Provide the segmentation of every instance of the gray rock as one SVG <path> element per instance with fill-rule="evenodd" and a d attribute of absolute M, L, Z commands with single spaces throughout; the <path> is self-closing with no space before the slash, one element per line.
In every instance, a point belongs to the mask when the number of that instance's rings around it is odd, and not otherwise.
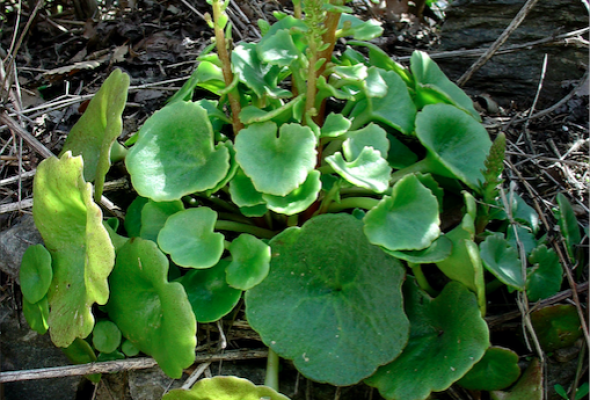
<path fill-rule="evenodd" d="M 174 380 L 165 375 L 159 367 L 154 367 L 156 368 L 138 371 L 130 371 L 128 375 L 129 388 L 132 400 L 161 400 L 162 396 L 169 390 L 177 388 L 181 386 L 184 380 Z"/>
<path fill-rule="evenodd" d="M 19 270 L 22 257 L 25 251 L 29 246 L 42 243 L 42 239 L 34 224 L 33 217 L 29 215 L 25 215 L 13 226 L 9 229 L 0 233 L 0 270 L 15 280 L 20 284 L 19 279 Z"/>
<path fill-rule="evenodd" d="M 531 107 L 536 92 L 541 74 L 544 55 L 548 54 L 548 66 L 538 105 L 544 107 L 554 104 L 564 96 L 563 84 L 567 81 L 580 79 L 583 75 L 588 58 L 588 48 L 578 48 L 574 45 L 564 46 L 547 45 L 534 47 L 503 55 L 496 55 L 483 66 L 466 84 L 464 89 L 470 94 L 489 93 L 500 105 L 507 106 L 515 100 L 519 109 Z M 526 2 L 525 0 L 455 0 L 447 10 L 444 24 L 442 30 L 441 51 L 468 49 L 488 48 L 502 33 Z M 512 34 L 504 46 L 527 43 L 583 28 L 588 27 L 588 13 L 580 0 L 540 0 L 521 24 Z M 438 64 L 451 80 L 456 81 L 478 58 L 437 59 Z"/>

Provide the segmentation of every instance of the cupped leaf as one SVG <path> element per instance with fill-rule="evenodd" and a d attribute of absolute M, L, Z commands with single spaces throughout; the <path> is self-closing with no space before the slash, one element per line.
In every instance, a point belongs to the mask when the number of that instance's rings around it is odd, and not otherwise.
<path fill-rule="evenodd" d="M 351 116 L 355 118 L 352 125 L 355 129 L 371 121 L 383 123 L 406 134 L 412 133 L 414 129 L 414 120 L 416 116 L 416 107 L 410 97 L 407 86 L 397 73 L 390 71 L 386 71 L 372 66 L 369 70 L 368 82 L 383 82 L 378 94 L 371 88 L 366 89 L 367 98 L 359 103 L 352 112 Z"/>
<path fill-rule="evenodd" d="M 464 110 L 468 113 L 477 121 L 481 121 L 479 114 L 475 109 L 472 101 L 466 93 L 455 84 L 449 80 L 434 61 L 429 57 L 427 53 L 420 51 L 415 51 L 412 55 L 410 60 L 411 70 L 415 78 L 417 97 L 420 98 L 421 91 L 430 89 L 450 103 Z"/>
<path fill-rule="evenodd" d="M 196 85 L 205 89 L 217 95 L 221 95 L 221 91 L 226 87 L 221 67 L 210 61 L 204 61 L 206 60 L 200 62 L 197 68 L 193 74 L 196 76 Z"/>
<path fill-rule="evenodd" d="M 264 205 L 265 203 L 261 193 L 257 191 L 251 179 L 239 168 L 234 177 L 230 182 L 229 187 L 229 191 L 233 202 L 239 207 L 253 207 L 261 204 Z"/>
<path fill-rule="evenodd" d="M 529 365 L 515 386 L 508 392 L 495 391 L 490 393 L 490 398 L 493 400 L 540 400 L 544 399 L 543 374 L 543 369 L 537 358 L 534 358 Z"/>
<path fill-rule="evenodd" d="M 393 71 L 401 77 L 408 86 L 413 86 L 413 79 L 408 70 L 400 64 L 396 62 L 384 51 L 376 45 L 368 42 L 350 41 L 347 44 L 363 46 L 367 48 L 369 53 L 369 60 L 368 65 L 369 65 L 381 68 L 387 71 Z"/>
<path fill-rule="evenodd" d="M 46 296 L 41 299 L 41 300 L 36 303 L 30 303 L 23 295 L 22 311 L 25 318 L 31 329 L 41 335 L 45 334 L 49 328 L 48 320 L 49 314 L 49 303 Z"/>
<path fill-rule="evenodd" d="M 347 119 L 341 114 L 330 113 L 326 118 L 322 127 L 321 128 L 321 137 L 337 137 L 347 132 L 351 125 L 351 121 Z"/>
<path fill-rule="evenodd" d="M 556 200 L 559 206 L 559 212 L 557 217 L 560 230 L 565 239 L 567 250 L 571 260 L 576 260 L 576 250 L 582 239 L 576 216 L 570 203 L 563 193 L 559 193 L 556 198 Z"/>
<path fill-rule="evenodd" d="M 167 282 L 168 261 L 165 255 L 159 250 L 154 242 L 138 238 L 132 238 L 118 253 L 116 265 L 109 279 L 112 292 L 107 307 L 108 315 L 117 325 L 125 337 L 129 340 L 141 351 L 153 357 L 167 375 L 173 378 L 180 378 L 183 370 L 194 362 L 196 341 L 196 321 L 182 284 Z"/>
<path fill-rule="evenodd" d="M 501 234 L 494 234 L 487 237 L 485 241 L 480 244 L 480 256 L 486 269 L 490 272 L 503 283 L 522 292 L 525 288 L 525 279 L 522 264 L 518 256 L 518 251 L 513 247 L 503 238 Z"/>
<path fill-rule="evenodd" d="M 141 225 L 139 237 L 156 242 L 160 231 L 164 226 L 169 217 L 185 209 L 182 201 L 178 200 L 169 202 L 157 202 L 150 200 L 141 208 Z"/>
<path fill-rule="evenodd" d="M 412 280 L 408 280 L 404 286 L 405 309 L 411 324 L 410 339 L 402 354 L 391 363 L 382 367 L 372 376 L 364 381 L 369 385 L 377 388 L 384 398 L 390 400 L 425 400 L 431 392 L 443 391 L 460 378 L 480 360 L 489 346 L 489 333 L 486 322 L 482 318 L 475 296 L 461 284 L 453 281 L 447 284 L 439 296 L 433 299 L 419 289 Z"/>
<path fill-rule="evenodd" d="M 354 39 L 359 40 L 369 40 L 381 36 L 383 29 L 378 21 L 371 19 L 367 21 L 364 21 L 354 15 L 346 14 L 341 14 L 338 29 L 343 29 L 344 26 L 350 24 L 351 32 L 347 29 L 343 30 L 341 36 L 353 36 Z"/>
<path fill-rule="evenodd" d="M 228 148 L 222 145 L 215 147 L 213 143 L 214 134 L 206 111 L 196 103 L 188 102 L 175 102 L 153 114 L 140 129 L 137 143 L 132 147 L 127 156 L 126 163 L 134 187 L 141 196 L 160 202 L 178 200 L 185 195 L 214 188 L 226 176 L 230 166 Z"/>
<path fill-rule="evenodd" d="M 176 389 L 172 390 L 164 396 L 162 400 L 263 400 L 289 400 L 287 397 L 266 386 L 257 386 L 245 379 L 231 376 L 218 376 L 211 378 L 200 379 L 190 390 L 182 389 Z"/>
<path fill-rule="evenodd" d="M 440 235 L 437 239 L 433 241 L 431 245 L 425 249 L 412 251 L 391 251 L 383 247 L 382 250 L 396 258 L 401 259 L 414 264 L 419 264 L 434 263 L 443 261 L 451 255 L 453 245 L 451 240 L 449 240 L 445 235 Z"/>
<path fill-rule="evenodd" d="M 436 198 L 429 189 L 422 184 L 415 175 L 409 175 L 394 184 L 391 197 L 385 196 L 376 207 L 370 210 L 364 219 L 364 232 L 371 243 L 383 247 L 389 251 L 408 250 L 419 250 L 427 248 L 440 234 L 440 221 L 438 211 L 438 203 Z"/>
<path fill-rule="evenodd" d="M 503 389 L 514 383 L 520 375 L 520 369 L 518 365 L 519 358 L 517 354 L 511 350 L 499 347 L 490 347 L 486 352 L 483 358 L 462 378 L 457 383 L 463 387 L 470 390 L 489 391 L 494 391 Z"/>
<path fill-rule="evenodd" d="M 127 340 L 126 340 L 121 344 L 121 349 L 124 354 L 129 357 L 133 357 L 139 354 L 139 350 L 131 341 Z"/>
<path fill-rule="evenodd" d="M 268 274 L 271 255 L 269 246 L 261 240 L 249 234 L 242 234 L 232 242 L 229 248 L 232 258 L 231 263 L 227 266 L 226 273 L 226 279 L 228 284 L 233 287 L 242 290 L 248 290 L 255 286 L 264 280 Z"/>
<path fill-rule="evenodd" d="M 292 192 L 283 197 L 264 194 L 261 195 L 270 210 L 287 215 L 293 215 L 305 210 L 316 200 L 321 189 L 320 172 L 315 169 L 308 174 L 306 181 Z"/>
<path fill-rule="evenodd" d="M 84 177 L 87 182 L 95 181 L 95 199 L 100 199 L 103 188 L 105 176 L 110 167 L 110 155 L 111 147 L 115 141 L 122 133 L 122 115 L 126 102 L 128 89 L 130 80 L 129 76 L 116 68 L 105 81 L 88 105 L 86 110 L 80 119 L 72 128 L 63 147 L 60 157 L 69 151 L 75 156 L 81 155 L 84 160 Z"/>
<path fill-rule="evenodd" d="M 553 305 L 531 312 L 531 320 L 541 346 L 544 351 L 549 352 L 572 346 L 583 334 L 580 319 L 576 307 L 572 305 Z"/>
<path fill-rule="evenodd" d="M 309 172 L 315 167 L 316 159 L 316 138 L 310 128 L 296 124 L 286 124 L 281 127 L 277 138 L 277 125 L 271 122 L 266 123 L 251 125 L 240 132 L 235 141 L 236 159 L 245 173 L 252 181 L 255 188 L 260 192 L 278 196 L 284 196 L 296 189 L 305 181 Z"/>
<path fill-rule="evenodd" d="M 63 348 L 62 351 L 71 362 L 75 364 L 84 364 L 91 363 L 97 361 L 97 358 L 92 348 L 89 343 L 82 339 L 78 338 L 67 348 Z M 101 378 L 101 374 L 94 374 L 86 376 L 88 379 L 95 383 L 99 382 Z"/>
<path fill-rule="evenodd" d="M 389 362 L 399 355 L 406 342 L 409 327 L 402 308 L 401 285 L 404 278 L 404 270 L 399 262 L 368 242 L 362 232 L 362 222 L 347 214 L 325 214 L 313 218 L 300 227 L 288 228 L 270 241 L 272 253 L 270 272 L 266 279 L 246 293 L 246 312 L 249 323 L 261 335 L 263 342 L 281 356 L 292 360 L 299 371 L 311 379 L 336 385 L 351 385 L 373 373 L 379 365 Z"/>
<path fill-rule="evenodd" d="M 294 42 L 291 32 L 287 29 L 277 30 L 277 31 L 270 35 L 265 35 L 265 40 L 261 41 L 255 48 L 260 59 L 267 64 L 274 65 L 281 67 L 290 66 L 301 54 Z"/>
<path fill-rule="evenodd" d="M 23 297 L 31 304 L 37 303 L 46 296 L 53 277 L 53 273 L 51 265 L 51 255 L 43 245 L 39 244 L 28 247 L 23 255 L 21 263 L 19 275 Z"/>
<path fill-rule="evenodd" d="M 120 331 L 116 324 L 109 320 L 102 320 L 97 322 L 94 328 L 92 342 L 95 349 L 103 353 L 114 353 L 120 345 L 122 336 Z"/>
<path fill-rule="evenodd" d="M 527 273 L 526 290 L 529 301 L 533 302 L 550 297 L 558 293 L 561 287 L 563 273 L 561 264 L 558 256 L 552 249 L 548 249 L 544 244 L 535 249 L 531 254 L 529 258 L 529 262 L 532 266 Z"/>
<path fill-rule="evenodd" d="M 360 130 L 352 131 L 347 134 L 347 139 L 343 144 L 343 152 L 346 158 L 350 160 L 356 159 L 358 157 L 365 147 L 372 147 L 380 153 L 381 157 L 386 158 L 388 154 L 390 143 L 387 138 L 387 134 L 385 130 L 379 126 L 371 123 Z"/>
<path fill-rule="evenodd" d="M 340 152 L 334 154 L 325 158 L 325 161 L 342 177 L 354 185 L 381 193 L 386 191 L 389 187 L 389 179 L 391 175 L 391 169 L 385 159 L 381 156 L 380 152 L 370 147 L 364 147 L 357 158 L 349 162 L 345 160 Z"/>
<path fill-rule="evenodd" d="M 481 171 L 484 167 L 484 162 L 491 146 L 491 141 L 487 132 L 483 126 L 468 115 L 455 107 L 445 104 L 427 105 L 418 115 L 416 119 L 416 133 L 421 142 L 427 149 L 428 153 L 425 161 L 430 162 L 431 168 L 427 171 L 440 175 L 459 179 L 472 189 L 477 190 L 480 186 L 483 176 Z"/>
<path fill-rule="evenodd" d="M 107 278 L 114 265 L 115 254 L 108 233 L 102 224 L 102 211 L 93 201 L 91 184 L 85 182 L 82 176 L 83 162 L 81 157 L 73 157 L 67 151 L 60 159 L 54 158 L 45 159 L 38 167 L 34 185 L 35 202 L 32 210 L 35 223 L 51 255 L 53 276 L 48 295 L 51 310 L 48 321 L 52 340 L 58 347 L 67 347 L 77 338 L 85 338 L 90 334 L 94 325 L 94 318 L 91 311 L 93 303 L 105 304 L 109 296 Z"/>
<path fill-rule="evenodd" d="M 210 268 L 219 262 L 224 250 L 224 234 L 214 232 L 215 225 L 218 213 L 207 207 L 191 208 L 175 214 L 168 218 L 158 237 L 158 244 L 163 251 L 170 255 L 173 261 L 178 265 L 189 268 Z"/>
<path fill-rule="evenodd" d="M 230 287 L 226 281 L 226 269 L 229 264 L 229 260 L 221 260 L 218 264 L 211 268 L 200 270 L 193 270 L 184 275 L 180 282 L 184 287 L 194 314 L 197 321 L 202 323 L 213 322 L 218 320 L 230 312 L 237 304 L 242 294 L 241 290 Z"/>

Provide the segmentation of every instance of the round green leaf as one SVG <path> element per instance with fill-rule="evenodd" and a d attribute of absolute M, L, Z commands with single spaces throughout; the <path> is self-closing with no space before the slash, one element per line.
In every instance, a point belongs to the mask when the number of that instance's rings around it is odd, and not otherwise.
<path fill-rule="evenodd" d="M 23 255 L 19 275 L 23 297 L 31 304 L 39 302 L 47 294 L 53 276 L 53 272 L 51 266 L 51 255 L 43 245 L 39 244 L 28 247 Z"/>
<path fill-rule="evenodd" d="M 365 381 L 369 385 L 377 388 L 384 398 L 390 400 L 422 400 L 427 398 L 431 392 L 443 391 L 467 372 L 482 358 L 489 345 L 489 333 L 486 322 L 482 318 L 475 296 L 462 284 L 455 282 L 447 284 L 439 296 L 433 299 L 419 289 L 412 280 L 408 280 L 404 286 L 404 296 L 406 312 L 411 324 L 410 339 L 402 354 L 391 363 L 382 367 L 372 376 Z"/>
<path fill-rule="evenodd" d="M 156 242 L 159 234 L 169 217 L 185 209 L 182 201 L 178 200 L 169 202 L 157 202 L 150 200 L 141 208 L 141 220 L 140 233 L 139 237 Z"/>
<path fill-rule="evenodd" d="M 45 334 L 49 328 L 48 322 L 49 312 L 49 304 L 47 297 L 43 297 L 39 302 L 33 304 L 27 301 L 27 300 L 23 295 L 23 303 L 22 305 L 23 309 L 22 311 L 25 318 L 31 329 L 41 335 Z"/>
<path fill-rule="evenodd" d="M 332 112 L 326 118 L 324 123 L 321 128 L 321 137 L 338 137 L 347 132 L 352 123 L 341 114 L 336 114 Z"/>
<path fill-rule="evenodd" d="M 115 323 L 109 320 L 103 320 L 97 322 L 94 328 L 92 342 L 95 349 L 103 353 L 113 353 L 119 346 L 121 342 L 121 332 Z"/>
<path fill-rule="evenodd" d="M 266 386 L 257 386 L 245 379 L 231 376 L 217 376 L 212 378 L 207 378 L 199 380 L 190 390 L 182 389 L 176 389 L 172 390 L 164 396 L 162 400 L 289 400 L 287 397 Z"/>
<path fill-rule="evenodd" d="M 249 234 L 242 234 L 232 242 L 229 248 L 232 258 L 231 262 L 226 269 L 226 279 L 228 284 L 233 287 L 242 290 L 248 290 L 255 286 L 264 280 L 268 274 L 271 254 L 270 253 L 270 247 L 261 240 Z"/>
<path fill-rule="evenodd" d="M 230 157 L 228 148 L 223 145 L 213 146 L 214 133 L 206 111 L 198 104 L 191 102 L 175 102 L 154 113 L 145 123 L 140 130 L 137 142 L 130 150 L 126 159 L 126 165 L 131 177 L 133 186 L 140 195 L 159 202 L 178 200 L 185 195 L 214 188 L 227 174 L 230 166 L 229 161 Z"/>
<path fill-rule="evenodd" d="M 91 363 L 96 361 L 96 356 L 94 351 L 88 342 L 80 338 L 76 338 L 76 339 L 71 345 L 67 347 L 62 349 L 62 351 L 68 358 L 71 361 L 75 364 L 82 364 Z"/>
<path fill-rule="evenodd" d="M 313 218 L 300 227 L 288 228 L 270 241 L 272 253 L 270 272 L 266 279 L 246 293 L 246 310 L 248 322 L 261 335 L 262 341 L 281 356 L 292 360 L 301 373 L 316 381 L 345 386 L 353 384 L 373 373 L 379 365 L 389 362 L 399 355 L 407 340 L 409 326 L 402 309 L 401 284 L 404 278 L 404 270 L 399 262 L 368 242 L 362 232 L 362 222 L 347 214 L 325 214 Z"/>
<path fill-rule="evenodd" d="M 243 173 L 242 169 L 238 169 L 237 173 L 230 182 L 229 189 L 232 200 L 238 207 L 253 207 L 265 203 L 261 193 L 257 191 L 253 184 L 251 179 Z"/>
<path fill-rule="evenodd" d="M 518 251 L 513 247 L 503 238 L 501 234 L 495 234 L 487 237 L 485 241 L 480 244 L 480 256 L 486 269 L 499 279 L 503 283 L 516 289 L 522 291 L 525 287 L 525 279 L 523 275 L 523 271 L 521 262 L 518 257 Z"/>
<path fill-rule="evenodd" d="M 533 302 L 553 296 L 559 291 L 561 287 L 563 270 L 557 254 L 552 249 L 548 249 L 544 244 L 533 250 L 529 258 L 529 262 L 533 267 L 529 269 L 527 273 L 526 290 L 529 301 Z"/>
<path fill-rule="evenodd" d="M 114 265 L 115 253 L 108 234 L 102 223 L 102 210 L 92 201 L 92 186 L 82 178 L 83 163 L 81 157 L 72 157 L 70 152 L 66 152 L 60 159 L 54 158 L 45 159 L 38 167 L 34 185 L 35 202 L 33 208 L 35 223 L 44 240 L 46 247 L 51 254 L 53 275 L 52 281 L 47 295 L 51 309 L 48 320 L 52 341 L 59 347 L 67 347 L 77 338 L 85 338 L 91 333 L 94 325 L 94 319 L 91 309 L 94 303 L 105 304 L 109 296 L 109 289 L 107 279 Z"/>
<path fill-rule="evenodd" d="M 470 390 L 489 391 L 501 390 L 509 386 L 515 382 L 520 375 L 520 369 L 518 365 L 519 356 L 511 350 L 499 347 L 490 347 L 486 352 L 483 358 L 462 378 L 457 383 L 465 388 Z"/>
<path fill-rule="evenodd" d="M 139 354 L 139 350 L 131 341 L 127 340 L 125 340 L 121 346 L 121 349 L 124 354 L 129 357 L 133 357 Z"/>
<path fill-rule="evenodd" d="M 321 189 L 321 183 L 320 178 L 321 174 L 318 170 L 313 170 L 308 175 L 306 181 L 292 192 L 283 197 L 264 194 L 262 196 L 268 208 L 273 211 L 287 215 L 293 215 L 303 211 L 313 204 L 316 200 Z"/>
<path fill-rule="evenodd" d="M 241 296 L 242 291 L 229 286 L 226 281 L 226 269 L 229 264 L 228 260 L 221 260 L 216 266 L 202 270 L 191 270 L 182 278 L 181 283 L 185 289 L 191 306 L 197 321 L 202 323 L 213 322 L 218 320 L 230 312 L 237 304 Z"/>
<path fill-rule="evenodd" d="M 447 102 L 449 102 L 461 108 L 471 115 L 476 121 L 481 121 L 479 114 L 475 109 L 472 101 L 466 93 L 455 84 L 449 80 L 434 61 L 429 57 L 427 53 L 420 51 L 415 51 L 412 55 L 410 60 L 411 70 L 414 75 L 416 83 L 416 91 L 419 92 L 426 90 L 431 90 Z"/>
<path fill-rule="evenodd" d="M 483 178 L 481 170 L 485 169 L 484 162 L 489 152 L 491 141 L 487 132 L 483 126 L 464 112 L 451 105 L 443 104 L 427 105 L 418 115 L 416 119 L 416 133 L 421 142 L 428 150 L 427 160 L 431 163 L 431 168 L 428 172 L 453 178 L 457 178 L 473 189 L 478 189 Z"/>
<path fill-rule="evenodd" d="M 583 334 L 579 317 L 575 306 L 571 305 L 555 305 L 542 308 L 531 313 L 531 321 L 543 350 L 547 352 L 551 352 L 555 350 L 572 346 Z"/>
<path fill-rule="evenodd" d="M 171 255 L 172 260 L 178 265 L 189 268 L 209 268 L 216 264 L 222 256 L 224 249 L 224 234 L 214 232 L 215 224 L 217 220 L 217 213 L 206 206 L 185 210 L 175 214 L 168 218 L 158 237 L 158 244 L 163 251 Z"/>
<path fill-rule="evenodd" d="M 390 145 L 386 131 L 379 126 L 371 123 L 362 129 L 347 133 L 348 138 L 343 144 L 343 152 L 345 157 L 350 160 L 355 159 L 359 156 L 365 147 L 371 147 L 379 152 L 382 158 L 387 158 Z"/>
<path fill-rule="evenodd" d="M 418 250 L 427 248 L 440 234 L 440 221 L 438 211 L 438 203 L 436 198 L 429 189 L 422 184 L 415 175 L 409 175 L 394 184 L 391 197 L 385 196 L 376 207 L 369 211 L 364 220 L 365 224 L 364 231 L 370 242 L 391 251 L 406 250 Z"/>
<path fill-rule="evenodd" d="M 184 369 L 190 366 L 194 362 L 196 342 L 196 321 L 182 284 L 167 282 L 168 261 L 165 255 L 159 250 L 154 242 L 138 238 L 132 238 L 118 253 L 116 265 L 109 279 L 112 291 L 107 307 L 108 315 L 117 325 L 125 337 L 129 340 L 141 351 L 153 357 L 167 375 L 173 378 L 180 378 Z"/>
<path fill-rule="evenodd" d="M 278 196 L 284 196 L 296 189 L 305 181 L 309 172 L 314 169 L 316 162 L 316 138 L 310 128 L 295 124 L 286 124 L 281 126 L 278 138 L 276 123 L 268 122 L 262 124 L 254 124 L 241 131 L 235 141 L 236 158 L 246 175 L 251 178 L 255 188 L 260 192 Z"/>
<path fill-rule="evenodd" d="M 354 185 L 381 193 L 388 189 L 391 170 L 386 160 L 381 156 L 380 152 L 370 147 L 364 147 L 358 157 L 351 162 L 347 162 L 339 152 L 325 158 L 325 161 L 342 177 Z"/>

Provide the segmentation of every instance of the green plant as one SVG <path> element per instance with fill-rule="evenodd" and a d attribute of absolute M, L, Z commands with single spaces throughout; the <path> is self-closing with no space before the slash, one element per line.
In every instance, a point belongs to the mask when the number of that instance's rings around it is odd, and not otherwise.
<path fill-rule="evenodd" d="M 62 155 L 39 164 L 35 185 L 34 217 L 48 251 L 32 246 L 20 272 L 28 322 L 41 333 L 49 329 L 53 341 L 79 362 L 97 359 L 114 359 L 143 352 L 154 357 L 166 374 L 177 379 L 193 363 L 197 323 L 215 322 L 232 311 L 244 294 L 247 319 L 270 349 L 268 383 L 276 388 L 276 355 L 290 359 L 307 378 L 342 386 L 365 381 L 388 399 L 426 399 L 432 391 L 443 391 L 456 381 L 473 390 L 499 390 L 512 384 L 520 374 L 513 351 L 491 347 L 485 319 L 487 269 L 497 278 L 487 289 L 506 285 L 536 300 L 556 293 L 561 281 L 560 264 L 539 234 L 537 214 L 512 192 L 507 201 L 500 190 L 505 143 L 502 134 L 492 144 L 469 97 L 451 82 L 425 53 L 414 52 L 408 70 L 366 41 L 382 33 L 376 22 L 358 20 L 341 1 L 312 0 L 295 4 L 298 18 L 279 13 L 273 26 L 260 22 L 263 38 L 257 43 L 229 44 L 231 27 L 224 12 L 227 3 L 211 0 L 215 41 L 199 58 L 199 66 L 180 91 L 127 142 L 128 152 L 116 144 L 129 78 L 117 70 L 109 77 L 66 142 Z M 137 197 L 127 210 L 123 232 L 117 220 L 105 221 L 95 201 L 101 198 L 102 183 L 115 153 L 123 156 Z M 200 383 L 206 394 L 170 393 L 169 398 L 220 398 L 224 385 L 239 385 L 250 396 L 283 397 L 235 380 Z M 336 39 L 351 36 L 355 39 L 342 52 L 334 52 Z M 428 277 L 430 268 L 437 268 L 447 277 L 431 286 Z M 219 98 L 192 101 L 204 89 Z M 460 223 L 452 224 L 452 210 L 460 209 Z M 493 371 L 496 380 L 486 383 L 486 371 Z M 578 240 L 568 219 L 568 237 Z M 491 220 L 500 228 L 486 232 Z"/>

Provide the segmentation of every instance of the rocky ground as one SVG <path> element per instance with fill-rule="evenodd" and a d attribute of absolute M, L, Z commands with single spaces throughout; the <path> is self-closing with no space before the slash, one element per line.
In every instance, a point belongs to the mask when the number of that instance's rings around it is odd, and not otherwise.
<path fill-rule="evenodd" d="M 32 10 L 25 6 L 19 15 L 16 1 L 0 2 L 0 80 L 11 90 L 2 92 L 1 114 L 5 112 L 54 154 L 58 154 L 69 130 L 81 115 L 88 100 L 115 67 L 131 75 L 131 90 L 124 116 L 123 140 L 130 135 L 181 86 L 196 66 L 195 58 L 209 42 L 211 33 L 200 14 L 209 10 L 205 1 L 161 0 L 142 0 L 132 9 L 121 6 L 103 7 L 100 17 L 83 21 L 66 7 L 58 11 L 56 1 L 49 2 L 31 19 Z M 525 35 L 515 36 L 510 46 L 525 45 L 506 55 L 495 57 L 463 87 L 477 101 L 489 132 L 505 132 L 508 139 L 506 180 L 514 183 L 521 194 L 554 226 L 554 197 L 559 191 L 568 194 L 581 225 L 588 226 L 588 189 L 590 185 L 588 123 L 588 80 L 584 73 L 588 56 L 587 31 L 568 36 L 587 25 L 587 14 L 580 2 L 567 13 L 563 11 L 553 30 L 542 20 L 543 29 L 525 25 Z M 41 240 L 33 225 L 30 211 L 34 170 L 43 157 L 3 124 L 0 128 L 0 297 L 0 369 L 14 371 L 67 365 L 68 361 L 47 336 L 40 336 L 29 329 L 21 314 L 21 300 L 18 282 L 18 267 L 25 248 Z M 448 10 L 445 22 L 427 19 L 423 22 L 409 15 L 390 17 L 378 7 L 358 1 L 353 4 L 360 15 L 384 21 L 385 33 L 377 43 L 392 56 L 404 63 L 414 49 L 428 50 L 455 81 L 482 53 L 466 54 L 465 49 L 479 49 L 499 36 L 502 30 L 481 27 L 465 4 L 482 2 L 459 1 L 455 11 Z M 160 399 L 162 394 L 184 382 L 169 380 L 157 367 L 148 370 L 130 371 L 105 376 L 96 387 L 83 377 L 74 377 L 24 381 L 4 384 L 0 396 L 8 400 L 25 399 Z M 282 377 L 283 392 L 295 399 L 378 399 L 379 395 L 363 385 L 339 389 L 309 382 L 286 364 Z M 255 22 L 258 18 L 272 19 L 272 10 L 283 9 L 283 4 L 273 1 L 241 0 L 230 5 L 230 15 L 235 25 L 234 40 L 257 40 L 258 34 Z M 587 376 L 587 354 L 575 347 L 569 354 L 548 357 L 548 388 L 557 382 L 566 387 L 580 375 Z M 264 379 L 264 360 L 216 362 L 209 366 L 212 374 L 237 374 L 261 385 Z M 234 333 L 228 342 L 228 349 L 255 349 L 264 347 L 252 331 Z M 215 326 L 202 326 L 203 351 L 212 351 L 219 347 Z M 505 0 L 506 5 L 493 22 L 497 26 L 508 25 L 519 8 L 508 11 L 508 7 L 524 2 Z M 474 395 L 453 387 L 437 399 L 475 399 Z M 492 333 L 501 337 L 503 331 L 514 329 L 513 320 L 497 324 Z M 493 311 L 502 315 L 516 309 L 514 304 L 502 305 Z M 460 34 L 470 30 L 477 25 L 488 37 Z M 541 72 L 544 53 L 552 53 L 545 76 Z M 115 203 L 125 210 L 129 199 L 114 196 Z M 525 46 L 545 38 L 550 47 Z M 578 284 L 588 281 L 587 267 L 578 277 Z M 580 357 L 586 360 L 582 372 L 577 368 Z M 531 68 L 521 70 L 515 66 L 524 63 Z M 538 11 L 546 18 L 549 11 Z M 540 86 L 538 101 L 533 101 Z M 490 10 L 480 10 L 488 17 Z"/>

